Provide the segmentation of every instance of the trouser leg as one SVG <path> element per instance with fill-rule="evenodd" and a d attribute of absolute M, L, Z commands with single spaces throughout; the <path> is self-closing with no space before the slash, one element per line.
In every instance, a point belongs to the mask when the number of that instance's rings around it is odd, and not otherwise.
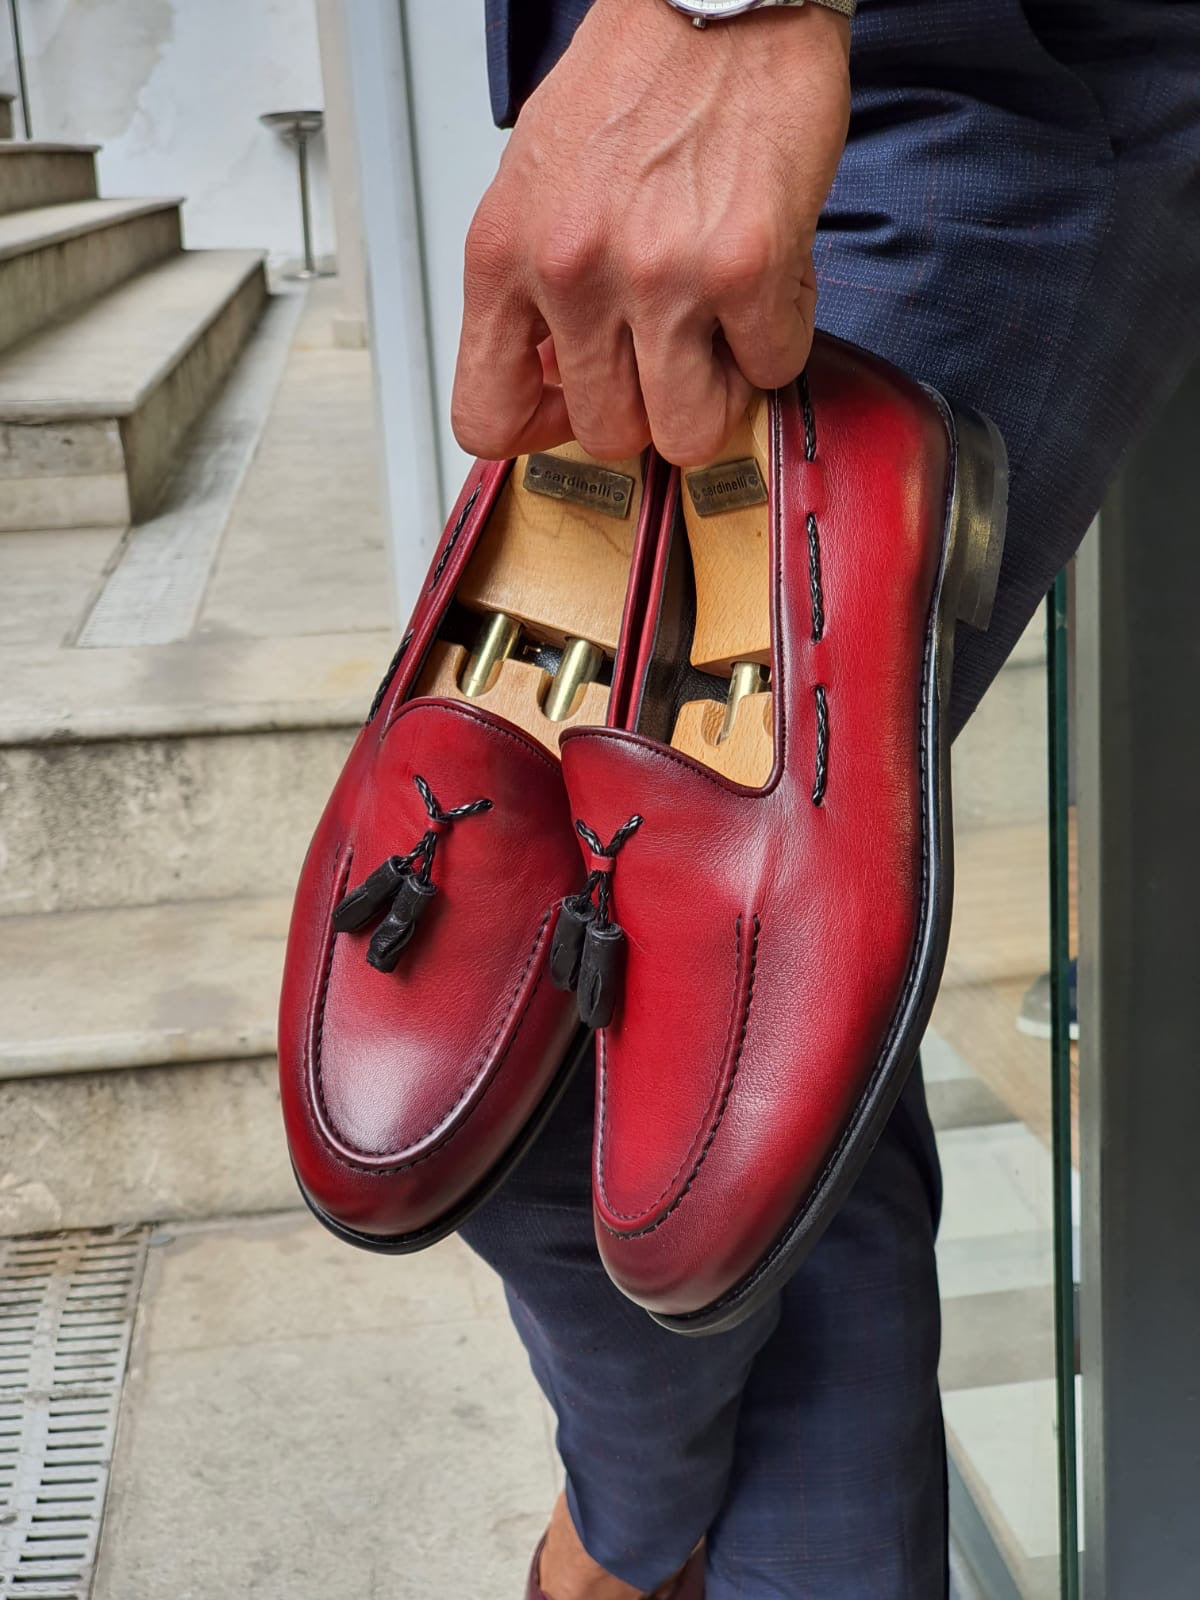
<path fill-rule="evenodd" d="M 726 1491 L 740 1397 L 755 1356 L 775 1325 L 778 1307 L 771 1303 L 738 1329 L 710 1339 L 691 1342 L 661 1328 L 613 1287 L 602 1268 L 594 1240 L 590 1183 L 593 1087 L 591 1070 L 581 1071 L 535 1147 L 503 1188 L 462 1230 L 467 1241 L 503 1278 L 513 1321 L 526 1347 L 535 1376 L 554 1409 L 572 1519 L 589 1554 L 612 1574 L 650 1592 L 683 1565 L 715 1516 Z"/>

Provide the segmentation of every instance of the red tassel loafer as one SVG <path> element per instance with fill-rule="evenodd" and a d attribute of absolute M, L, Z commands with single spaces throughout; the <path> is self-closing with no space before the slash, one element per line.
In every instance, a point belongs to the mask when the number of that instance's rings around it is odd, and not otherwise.
<path fill-rule="evenodd" d="M 947 701 L 956 620 L 987 626 L 1003 542 L 1006 470 L 1002 441 L 984 418 L 959 413 L 876 358 L 819 335 L 805 380 L 757 401 L 721 463 L 682 476 L 678 537 L 661 545 L 659 627 L 677 641 L 656 653 L 681 659 L 665 720 L 661 692 L 636 730 L 573 731 L 562 745 L 573 815 L 586 825 L 585 857 L 595 872 L 594 843 L 615 838 L 597 915 L 625 970 L 595 1005 L 581 987 L 581 1016 L 600 1025 L 594 1176 L 595 1220 L 600 1253 L 616 1285 L 673 1330 L 702 1333 L 735 1325 L 781 1285 L 812 1246 L 850 1188 L 895 1103 L 917 1051 L 943 967 L 953 892 Z"/>
<path fill-rule="evenodd" d="M 288 944 L 278 1029 L 282 1108 L 296 1177 L 311 1209 L 342 1239 L 395 1253 L 423 1248 L 458 1227 L 501 1181 L 536 1135 L 587 1042 L 571 997 L 551 980 L 550 963 L 561 902 L 579 881 L 578 853 L 557 756 L 563 730 L 588 722 L 620 724 L 633 713 L 629 694 L 640 637 L 643 591 L 660 535 L 665 470 L 651 458 L 603 467 L 567 446 L 555 453 L 475 466 L 440 543 L 411 622 L 317 828 L 302 870 Z M 557 960 L 574 970 L 579 960 L 559 939 Z"/>

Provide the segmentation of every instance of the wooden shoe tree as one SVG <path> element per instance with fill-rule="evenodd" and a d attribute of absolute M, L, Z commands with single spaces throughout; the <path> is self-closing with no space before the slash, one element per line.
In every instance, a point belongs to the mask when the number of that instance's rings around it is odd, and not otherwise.
<path fill-rule="evenodd" d="M 681 706 L 672 737 L 673 746 L 736 782 L 758 787 L 767 781 L 773 762 L 772 698 L 769 691 L 770 641 L 769 450 L 767 397 L 758 394 L 716 465 L 683 474 L 682 500 L 696 589 L 696 618 L 690 662 L 701 671 L 730 680 L 726 702 L 707 699 L 688 702 Z"/>
<path fill-rule="evenodd" d="M 612 661 L 616 651 L 643 489 L 642 458 L 601 465 L 572 443 L 547 454 L 518 457 L 455 594 L 456 612 L 470 620 L 471 645 L 439 637 L 430 650 L 415 692 L 475 703 L 512 722 L 556 753 L 562 731 L 581 724 L 603 724 L 607 711 Z M 553 674 L 535 657 L 547 647 L 563 653 Z"/>

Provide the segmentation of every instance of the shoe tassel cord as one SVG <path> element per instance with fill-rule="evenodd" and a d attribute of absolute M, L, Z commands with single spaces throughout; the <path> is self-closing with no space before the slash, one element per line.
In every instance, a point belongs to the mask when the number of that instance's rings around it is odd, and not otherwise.
<path fill-rule="evenodd" d="M 580 893 L 561 900 L 551 952 L 550 969 L 552 981 L 559 990 L 575 991 L 581 1023 L 590 1028 L 603 1028 L 612 1020 L 620 993 L 625 954 L 625 932 L 610 916 L 612 880 L 616 855 L 642 824 L 644 818 L 635 814 L 619 828 L 606 847 L 596 833 L 579 819 L 575 826 L 590 856 L 590 869 Z"/>
<path fill-rule="evenodd" d="M 425 778 L 414 774 L 414 783 L 425 805 L 430 825 L 418 843 L 407 855 L 391 855 L 360 884 L 345 895 L 331 914 L 334 932 L 359 932 L 391 905 L 370 940 L 366 958 L 369 965 L 381 972 L 393 972 L 416 930 L 417 925 L 438 892 L 431 876 L 438 844 L 443 834 L 457 821 L 491 810 L 493 801 L 483 798 L 443 811 Z"/>

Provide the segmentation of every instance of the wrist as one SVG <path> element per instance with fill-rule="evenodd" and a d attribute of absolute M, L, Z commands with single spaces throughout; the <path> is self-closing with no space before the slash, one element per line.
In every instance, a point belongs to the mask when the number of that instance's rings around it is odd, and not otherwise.
<path fill-rule="evenodd" d="M 740 14 L 698 29 L 691 18 L 664 0 L 594 0 L 582 28 L 600 27 L 612 37 L 640 37 L 648 46 L 671 50 L 683 73 L 693 60 L 703 60 L 716 51 L 731 50 L 737 54 L 753 53 L 761 45 L 769 61 L 778 53 L 781 67 L 797 54 L 810 54 L 812 50 L 830 47 L 844 60 L 849 57 L 850 14 L 812 1 L 800 7 L 770 7 Z"/>
<path fill-rule="evenodd" d="M 795 20 L 804 12 L 827 11 L 843 18 L 847 26 L 854 17 L 859 0 L 661 0 L 668 8 L 676 11 L 688 25 L 700 31 L 710 28 L 738 27 L 751 21 L 772 18 Z"/>

